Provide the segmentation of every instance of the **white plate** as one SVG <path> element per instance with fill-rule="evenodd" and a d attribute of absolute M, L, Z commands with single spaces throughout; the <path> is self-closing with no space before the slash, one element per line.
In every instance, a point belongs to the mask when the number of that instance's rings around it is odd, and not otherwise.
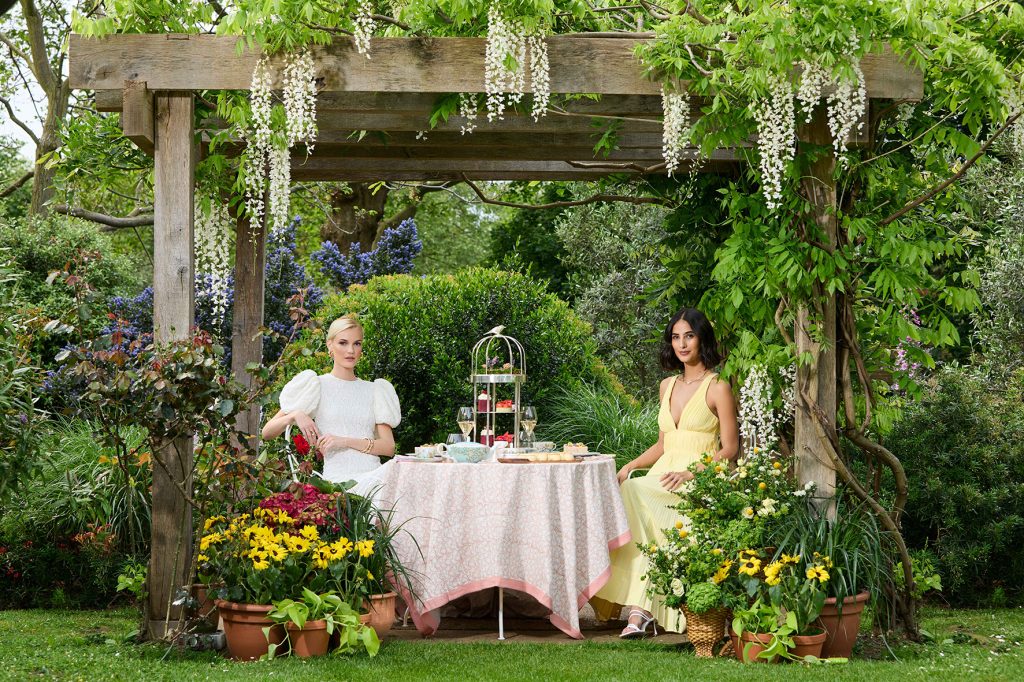
<path fill-rule="evenodd" d="M 437 463 L 445 461 L 445 458 L 440 456 L 434 456 L 427 458 L 422 458 L 411 454 L 405 455 L 396 455 L 394 459 L 401 461 L 406 461 L 430 463 Z"/>

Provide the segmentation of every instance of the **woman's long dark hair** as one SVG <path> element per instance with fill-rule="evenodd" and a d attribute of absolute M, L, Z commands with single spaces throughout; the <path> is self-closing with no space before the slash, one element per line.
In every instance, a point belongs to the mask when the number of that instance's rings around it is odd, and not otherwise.
<path fill-rule="evenodd" d="M 671 341 L 673 328 L 681 319 L 687 322 L 699 340 L 699 354 L 702 362 L 707 370 L 712 370 L 720 364 L 722 359 L 711 323 L 702 312 L 694 308 L 682 308 L 670 320 L 664 331 L 661 348 L 660 363 L 663 369 L 667 371 L 675 371 L 682 370 L 684 366 L 673 350 Z"/>

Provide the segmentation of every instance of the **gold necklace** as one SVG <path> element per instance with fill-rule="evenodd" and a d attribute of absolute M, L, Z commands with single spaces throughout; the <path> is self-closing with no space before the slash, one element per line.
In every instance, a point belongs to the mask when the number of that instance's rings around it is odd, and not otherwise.
<path fill-rule="evenodd" d="M 694 379 L 688 381 L 684 378 L 681 382 L 685 385 L 690 385 L 696 382 L 704 377 L 708 372 L 706 368 L 701 374 L 701 375 Z"/>

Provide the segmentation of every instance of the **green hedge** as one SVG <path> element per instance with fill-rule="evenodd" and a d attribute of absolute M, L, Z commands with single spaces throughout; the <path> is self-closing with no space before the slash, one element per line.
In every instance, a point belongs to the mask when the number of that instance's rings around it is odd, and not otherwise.
<path fill-rule="evenodd" d="M 589 326 L 573 313 L 566 303 L 546 291 L 544 284 L 520 274 L 475 267 L 451 275 L 410 276 L 400 275 L 374 278 L 365 286 L 353 286 L 347 294 L 326 299 L 317 316 L 325 329 L 306 333 L 296 342 L 310 353 L 306 356 L 298 352 L 283 370 L 282 383 L 304 368 L 323 373 L 332 367 L 324 346 L 324 331 L 332 320 L 348 312 L 358 313 L 366 331 L 365 353 L 356 372 L 365 379 L 386 378 L 394 384 L 402 404 L 403 422 L 396 434 L 400 451 L 408 452 L 418 443 L 443 441 L 447 433 L 458 432 L 455 417 L 457 407 L 472 404 L 472 389 L 469 383 L 471 346 L 497 324 L 523 344 L 527 358 L 527 374 L 523 403 L 537 406 L 540 424 L 552 415 L 547 410 L 558 389 L 570 388 L 586 383 L 621 392 L 621 387 L 598 359 Z"/>
<path fill-rule="evenodd" d="M 1024 458 L 1024 373 L 1018 373 L 1005 392 L 993 390 L 991 383 L 970 374 L 968 370 L 952 367 L 938 373 L 934 384 L 917 403 L 911 404 L 885 443 L 902 460 L 908 475 L 909 497 L 903 527 L 909 544 L 914 547 L 929 547 L 938 558 L 945 599 L 955 604 L 982 605 L 1024 601 Z"/>

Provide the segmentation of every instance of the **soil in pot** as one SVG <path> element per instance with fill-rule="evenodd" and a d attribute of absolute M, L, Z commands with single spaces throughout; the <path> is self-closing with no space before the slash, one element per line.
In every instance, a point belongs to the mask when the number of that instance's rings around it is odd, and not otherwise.
<path fill-rule="evenodd" d="M 222 618 L 229 656 L 234 660 L 245 661 L 257 660 L 267 652 L 269 643 L 282 644 L 286 635 L 283 626 L 275 624 L 266 617 L 273 607 L 269 605 L 240 604 L 217 599 L 216 604 Z M 269 637 L 264 635 L 263 628 L 270 626 Z"/>
<path fill-rule="evenodd" d="M 327 620 L 307 621 L 302 629 L 298 628 L 292 622 L 286 625 L 293 655 L 302 658 L 326 655 L 328 647 L 331 635 L 327 633 Z"/>
<path fill-rule="evenodd" d="M 838 657 L 849 658 L 858 634 L 863 610 L 869 597 L 869 593 L 863 592 L 851 597 L 843 599 L 841 616 L 835 598 L 827 598 L 817 623 L 826 631 L 827 636 L 822 649 L 821 658 Z"/>

